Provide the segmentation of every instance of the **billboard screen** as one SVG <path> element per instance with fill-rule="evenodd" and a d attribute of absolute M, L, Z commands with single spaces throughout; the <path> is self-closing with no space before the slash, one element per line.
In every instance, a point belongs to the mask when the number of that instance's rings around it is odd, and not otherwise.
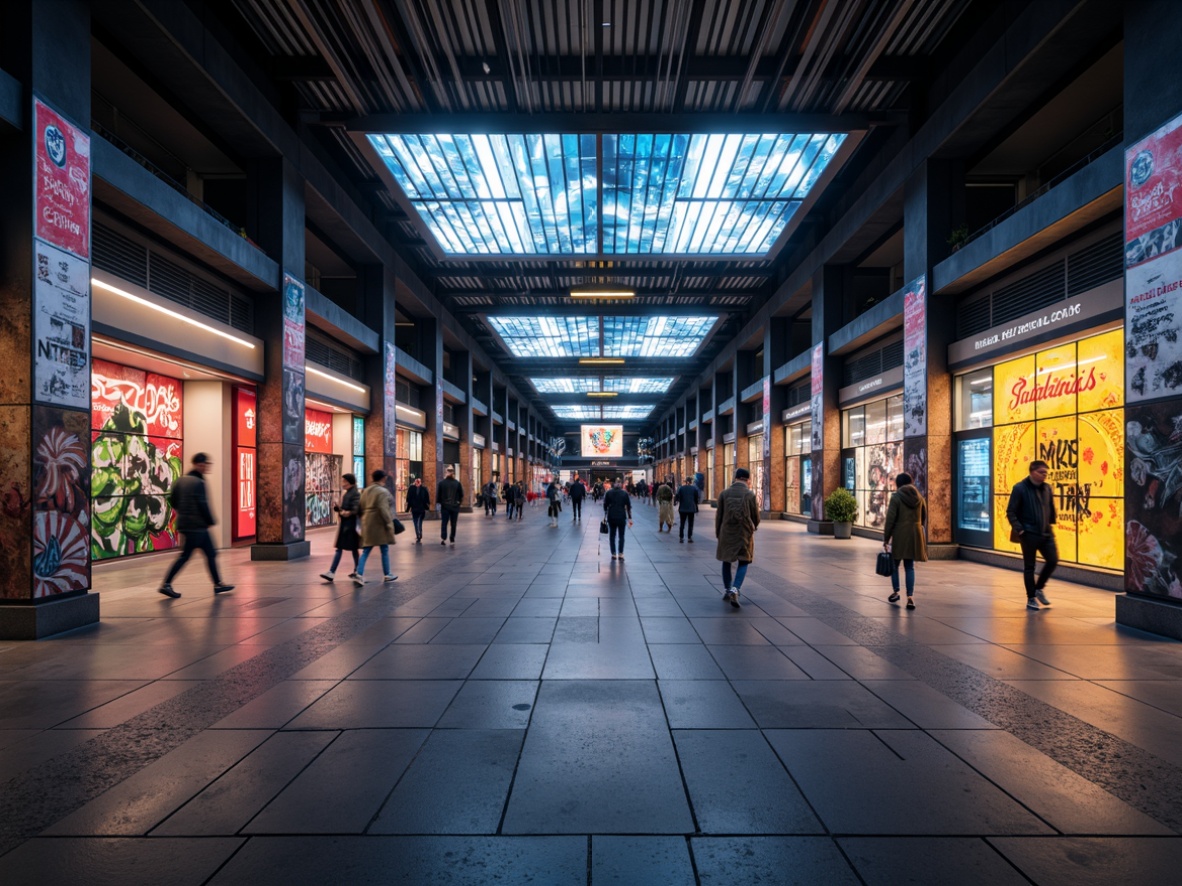
<path fill-rule="evenodd" d="M 597 458 L 621 458 L 623 454 L 623 425 L 594 424 L 581 426 L 581 456 Z"/>

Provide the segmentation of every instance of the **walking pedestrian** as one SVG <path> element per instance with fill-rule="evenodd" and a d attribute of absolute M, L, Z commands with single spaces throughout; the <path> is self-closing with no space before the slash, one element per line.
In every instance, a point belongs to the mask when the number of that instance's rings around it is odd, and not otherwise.
<path fill-rule="evenodd" d="M 411 514 L 416 537 L 416 544 L 421 544 L 424 517 L 430 506 L 430 498 L 428 490 L 422 486 L 421 477 L 416 477 L 407 492 L 406 508 Z"/>
<path fill-rule="evenodd" d="M 176 528 L 184 537 L 184 545 L 180 558 L 172 564 L 158 592 L 170 598 L 178 598 L 182 595 L 172 588 L 172 582 L 196 550 L 201 549 L 205 554 L 210 575 L 213 581 L 215 594 L 232 590 L 234 586 L 221 581 L 216 560 L 216 552 L 208 530 L 216 521 L 209 506 L 204 476 L 212 469 L 212 461 L 206 453 L 198 452 L 191 459 L 192 470 L 175 482 L 170 493 L 169 500 L 176 514 Z"/>
<path fill-rule="evenodd" d="M 353 580 L 357 586 L 365 585 L 364 570 L 373 547 L 379 546 L 384 579 L 387 583 L 398 578 L 391 573 L 388 546 L 395 543 L 395 535 L 393 517 L 394 506 L 393 497 L 384 482 L 387 475 L 385 471 L 378 469 L 371 473 L 372 482 L 366 486 L 360 497 L 362 553 Z"/>
<path fill-rule="evenodd" d="M 494 478 L 486 484 L 483 491 L 484 499 L 484 504 L 486 516 L 496 516 L 498 498 L 499 496 L 499 482 Z"/>
<path fill-rule="evenodd" d="M 504 497 L 506 505 L 507 520 L 512 521 L 515 515 L 516 505 L 516 494 L 517 488 L 515 483 L 507 483 L 504 488 Z"/>
<path fill-rule="evenodd" d="M 350 577 L 356 573 L 358 566 L 358 552 L 360 541 L 360 535 L 357 528 L 361 494 L 358 489 L 355 475 L 348 473 L 342 475 L 343 492 L 341 501 L 332 508 L 339 518 L 338 529 L 334 545 L 336 550 L 329 570 L 319 576 L 329 582 L 333 581 L 344 551 L 351 552 L 353 563 L 353 570 Z"/>
<path fill-rule="evenodd" d="M 560 488 L 556 479 L 553 479 L 547 487 L 546 492 L 546 496 L 548 503 L 548 515 L 551 521 L 551 527 L 557 527 L 558 523 L 558 515 L 560 506 L 559 502 L 560 496 Z"/>
<path fill-rule="evenodd" d="M 569 496 L 572 508 L 572 522 L 581 522 L 581 509 L 583 501 L 587 494 L 587 487 L 576 472 L 570 485 Z"/>
<path fill-rule="evenodd" d="M 605 481 L 604 510 L 609 525 L 609 544 L 612 560 L 623 560 L 626 531 L 626 526 L 632 526 L 632 510 L 631 497 L 622 486 L 614 488 L 611 480 Z"/>
<path fill-rule="evenodd" d="M 699 509 L 701 494 L 698 488 L 689 482 L 688 477 L 675 494 L 680 521 L 679 530 L 679 543 L 686 540 L 688 527 L 688 540 L 692 545 L 695 516 Z"/>
<path fill-rule="evenodd" d="M 659 533 L 667 527 L 671 534 L 674 515 L 673 503 L 674 493 L 668 481 L 663 481 L 657 489 L 655 496 L 658 505 L 659 527 Z"/>
<path fill-rule="evenodd" d="M 722 562 L 722 574 L 724 586 L 724 601 L 730 603 L 736 609 L 740 607 L 739 597 L 742 584 L 748 567 L 753 560 L 754 550 L 754 534 L 760 521 L 759 510 L 755 495 L 749 488 L 750 474 L 746 468 L 737 468 L 734 473 L 734 483 L 719 495 L 716 508 L 715 527 L 717 541 L 716 558 Z M 731 563 L 737 561 L 738 565 L 732 580 Z"/>
<path fill-rule="evenodd" d="M 455 477 L 454 467 L 448 466 L 445 470 L 445 478 L 437 484 L 436 502 L 441 514 L 441 545 L 450 542 L 454 546 L 459 513 L 463 498 L 463 487 Z"/>
<path fill-rule="evenodd" d="M 884 525 L 883 536 L 884 549 L 892 555 L 892 592 L 887 601 L 894 603 L 900 599 L 899 564 L 903 563 L 906 585 L 906 609 L 916 609 L 913 599 L 915 580 L 914 562 L 927 560 L 925 531 L 927 523 L 927 506 L 924 498 L 913 484 L 913 478 L 906 471 L 895 478 L 896 490 L 890 498 Z"/>
<path fill-rule="evenodd" d="M 1011 541 L 1020 543 L 1023 559 L 1023 574 L 1028 610 L 1037 611 L 1041 605 L 1047 607 L 1051 605 L 1044 592 L 1047 582 L 1057 566 L 1059 558 L 1054 530 L 1057 517 L 1052 490 L 1046 481 L 1050 468 L 1045 461 L 1035 460 L 1030 463 L 1028 477 L 1013 486 L 1006 513 L 1011 527 Z M 1034 574 L 1037 554 L 1043 555 L 1044 564 L 1036 582 Z"/>

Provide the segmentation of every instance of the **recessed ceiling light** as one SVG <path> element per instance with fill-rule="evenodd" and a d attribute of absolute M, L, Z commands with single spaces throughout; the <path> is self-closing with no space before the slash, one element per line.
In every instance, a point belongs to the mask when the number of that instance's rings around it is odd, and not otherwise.
<path fill-rule="evenodd" d="M 581 289 L 577 290 L 571 290 L 569 294 L 572 299 L 609 299 L 613 300 L 634 298 L 636 294 L 634 290 L 624 289 Z"/>
<path fill-rule="evenodd" d="M 611 391 L 588 391 L 586 396 L 597 398 L 609 398 L 618 396 L 617 392 Z"/>
<path fill-rule="evenodd" d="M 579 358 L 579 365 L 623 365 L 626 361 L 622 358 L 594 357 Z"/>

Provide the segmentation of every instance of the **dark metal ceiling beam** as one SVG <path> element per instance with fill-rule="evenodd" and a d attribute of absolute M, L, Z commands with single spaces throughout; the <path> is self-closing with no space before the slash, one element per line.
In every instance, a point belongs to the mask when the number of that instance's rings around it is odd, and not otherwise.
<path fill-rule="evenodd" d="M 664 316 L 699 316 L 703 313 L 725 315 L 746 313 L 747 304 L 739 305 L 714 305 L 704 301 L 696 305 L 682 303 L 667 305 L 645 304 L 641 305 L 604 301 L 595 303 L 567 302 L 560 304 L 545 304 L 527 303 L 517 304 L 469 305 L 453 303 L 448 294 L 439 294 L 441 300 L 447 299 L 447 308 L 453 313 L 459 315 L 486 314 L 519 314 L 523 312 L 540 316 L 646 316 L 658 313 Z"/>
<path fill-rule="evenodd" d="M 409 134 L 478 132 L 488 134 L 517 133 L 688 132 L 849 132 L 866 130 L 872 126 L 902 122 L 902 115 L 850 113 L 838 115 L 827 114 L 787 113 L 764 114 L 756 113 L 614 113 L 592 114 L 568 112 L 534 114 L 474 113 L 452 114 L 372 114 L 343 121 L 347 131 L 363 133 Z"/>
<path fill-rule="evenodd" d="M 754 268 L 738 266 L 734 263 L 720 263 L 705 267 L 695 266 L 690 262 L 685 262 L 678 267 L 662 268 L 589 268 L 575 267 L 559 262 L 560 267 L 553 269 L 549 267 L 533 267 L 526 261 L 515 262 L 511 268 L 500 269 L 486 265 L 468 266 L 462 261 L 451 263 L 447 267 L 427 268 L 419 275 L 428 278 L 478 276 L 485 279 L 548 276 L 556 270 L 560 276 L 575 276 L 605 278 L 620 278 L 655 279 L 678 276 L 683 280 L 688 277 L 727 277 L 734 276 L 771 278 L 776 275 L 771 267 Z M 506 290 L 488 290 L 487 294 L 509 295 L 522 293 Z M 655 260 L 651 256 L 637 260 L 650 263 Z"/>

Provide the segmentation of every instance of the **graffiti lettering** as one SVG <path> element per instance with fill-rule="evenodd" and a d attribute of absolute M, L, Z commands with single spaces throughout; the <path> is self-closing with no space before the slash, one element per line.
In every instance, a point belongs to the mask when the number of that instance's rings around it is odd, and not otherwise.
<path fill-rule="evenodd" d="M 1056 506 L 1061 513 L 1073 513 L 1077 516 L 1086 517 L 1091 516 L 1090 503 L 1091 483 L 1079 484 L 1069 483 L 1067 484 L 1056 484 L 1058 502 Z"/>
<path fill-rule="evenodd" d="M 1053 372 L 1049 373 L 1045 382 L 1031 386 L 1026 378 L 1019 379 L 1011 388 L 1012 399 L 1009 404 L 1009 410 L 1015 410 L 1021 405 L 1093 390 L 1098 384 L 1095 374 L 1095 367 L 1090 367 L 1086 377 L 1079 375 L 1071 379 L 1056 376 Z"/>

